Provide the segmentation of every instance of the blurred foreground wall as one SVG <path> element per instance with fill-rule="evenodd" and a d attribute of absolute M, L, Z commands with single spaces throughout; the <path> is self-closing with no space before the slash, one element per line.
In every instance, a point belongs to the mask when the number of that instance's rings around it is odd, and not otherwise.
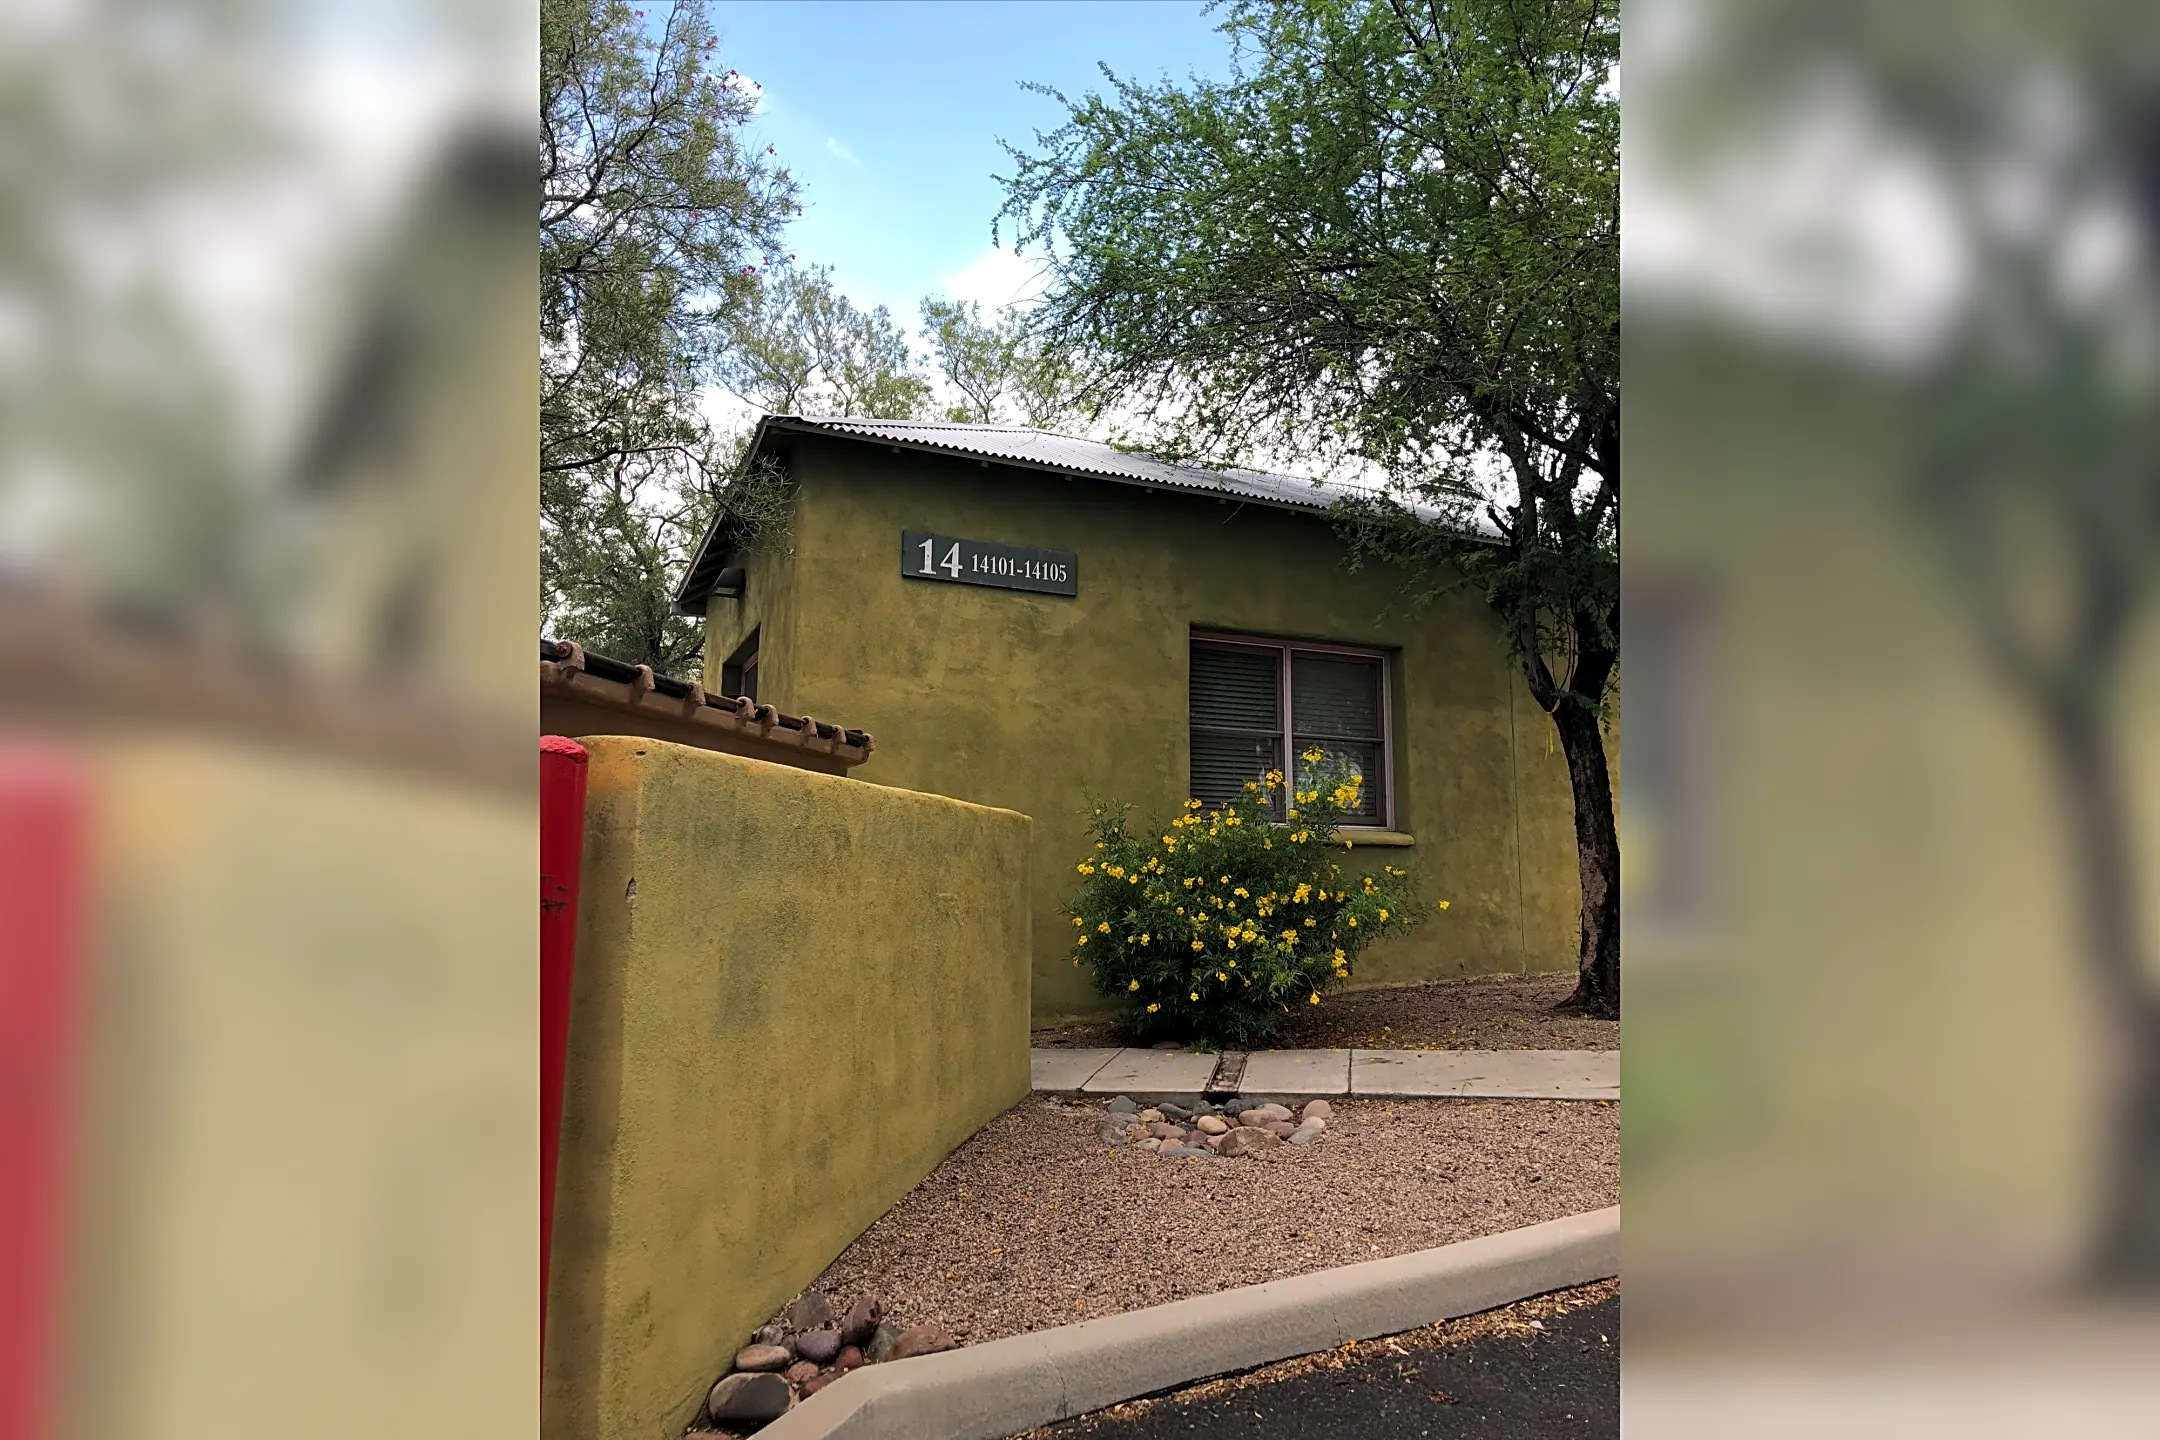
<path fill-rule="evenodd" d="M 640 737 L 591 737 L 585 846 L 546 1338 L 542 1431 L 551 1440 L 642 1440 L 679 1433 L 747 1337 L 968 1136 L 1029 1091 L 1030 819 L 1010 812 Z"/>
<path fill-rule="evenodd" d="M 1629 795 L 1625 818 L 1627 1425 L 1630 1435 L 2150 1435 L 2160 1401 L 2160 785 L 2160 33 L 2152 6 L 1923 1 L 1891 6 L 1643 0 L 1628 7 L 1624 244 L 1628 449 L 1623 551 Z"/>
<path fill-rule="evenodd" d="M 82 999 L 83 1105 L 74 1220 L 73 1352 L 65 1418 L 74 1434 L 210 1436 L 300 1431 L 349 1436 L 514 1434 L 537 1327 L 535 1173 L 536 908 L 491 903 L 533 888 L 531 800 L 211 739 L 142 736 L 85 746 L 77 758 L 91 785 L 96 944 Z"/>

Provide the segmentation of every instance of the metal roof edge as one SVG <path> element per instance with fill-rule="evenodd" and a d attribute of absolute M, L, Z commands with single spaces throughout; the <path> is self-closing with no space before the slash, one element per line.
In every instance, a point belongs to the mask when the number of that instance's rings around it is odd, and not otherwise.
<path fill-rule="evenodd" d="M 1222 503 L 1248 504 L 1322 517 L 1345 495 L 1341 487 L 1322 482 L 1310 482 L 1315 492 L 1315 504 L 1228 489 L 1212 492 L 1203 487 L 1021 457 L 993 454 L 932 441 L 866 433 L 838 427 L 819 418 L 767 413 L 760 420 L 744 456 L 743 467 L 753 463 L 774 431 L 821 437 L 1034 471 L 1038 473 L 1119 484 L 1146 491 L 1215 499 Z M 702 541 L 675 595 L 676 614 L 693 617 L 702 616 L 716 567 L 708 567 L 709 551 L 728 518 L 724 508 Z M 1186 464 L 1188 468 L 1223 473 L 1223 467 L 1200 466 L 1143 456 L 1161 464 Z M 1472 528 L 1466 537 L 1497 544 L 1497 537 Z M 905 423 L 862 417 L 862 426 Z M 1035 433 L 1031 427 L 979 427 L 1009 429 Z M 691 593 L 701 579 L 704 587 Z M 1303 477 L 1277 476 L 1287 481 Z"/>

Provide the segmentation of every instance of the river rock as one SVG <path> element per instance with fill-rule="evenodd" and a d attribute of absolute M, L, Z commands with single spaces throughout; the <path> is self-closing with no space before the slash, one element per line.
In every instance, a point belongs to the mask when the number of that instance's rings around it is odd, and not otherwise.
<path fill-rule="evenodd" d="M 1294 1118 L 1293 1113 L 1289 1108 L 1278 1103 L 1268 1103 L 1256 1107 L 1263 1117 L 1270 1120 L 1289 1121 Z"/>
<path fill-rule="evenodd" d="M 1324 1120 L 1332 1117 L 1332 1106 L 1326 1099 L 1315 1099 L 1306 1103 L 1300 1113 L 1300 1118 L 1305 1121 L 1310 1121 L 1316 1118 Z"/>
<path fill-rule="evenodd" d="M 794 1389 L 782 1375 L 771 1373 L 738 1374 L 722 1377 L 710 1391 L 707 1400 L 707 1414 L 713 1422 L 723 1425 L 762 1425 L 778 1418 L 789 1410 L 794 1402 Z"/>
<path fill-rule="evenodd" d="M 1151 1107 L 1138 1112 L 1137 1120 L 1143 1124 L 1154 1123 L 1163 1121 L 1164 1117 L 1160 1110 Z"/>
<path fill-rule="evenodd" d="M 840 1350 L 833 1363 L 835 1371 L 842 1373 L 862 1366 L 865 1362 L 865 1357 L 861 1349 L 853 1345 L 846 1345 Z"/>
<path fill-rule="evenodd" d="M 1205 1134 L 1219 1136 L 1225 1134 L 1232 1127 L 1216 1115 L 1205 1115 L 1198 1118 L 1195 1123 L 1197 1128 Z"/>
<path fill-rule="evenodd" d="M 1238 1157 L 1257 1153 L 1273 1148 L 1281 1143 L 1281 1139 L 1271 1131 L 1252 1126 L 1241 1126 L 1226 1133 L 1215 1152 L 1226 1157 Z"/>
<path fill-rule="evenodd" d="M 753 1333 L 752 1343 L 763 1345 L 782 1345 L 786 1338 L 786 1327 L 783 1323 L 775 1322 L 759 1328 Z"/>
<path fill-rule="evenodd" d="M 799 1388 L 803 1383 L 819 1373 L 820 1367 L 814 1360 L 803 1359 L 790 1366 L 784 1373 L 784 1378 Z"/>
<path fill-rule="evenodd" d="M 1147 1134 L 1156 1139 L 1165 1139 L 1179 1132 L 1179 1127 L 1164 1121 L 1150 1122 L 1146 1127 Z"/>
<path fill-rule="evenodd" d="M 800 1392 L 803 1399 L 807 1399 L 840 1378 L 846 1372 L 835 1370 L 814 1376 L 801 1385 Z"/>
<path fill-rule="evenodd" d="M 887 1355 L 887 1360 L 899 1360 L 954 1349 L 955 1342 L 947 1329 L 937 1322 L 929 1322 L 906 1329 L 896 1337 Z"/>
<path fill-rule="evenodd" d="M 778 1372 L 787 1368 L 796 1358 L 786 1347 L 777 1345 L 760 1345 L 754 1344 L 739 1351 L 734 1361 L 734 1369 L 739 1372 Z"/>
<path fill-rule="evenodd" d="M 840 1348 L 841 1340 L 838 1332 L 830 1329 L 819 1329 L 804 1332 L 795 1337 L 794 1346 L 796 1353 L 804 1359 L 822 1366 L 831 1362 Z"/>
<path fill-rule="evenodd" d="M 828 1299 L 818 1291 L 807 1291 L 791 1304 L 783 1314 L 784 1320 L 792 1331 L 813 1331 L 831 1324 L 834 1317 Z"/>
<path fill-rule="evenodd" d="M 1181 1106 L 1171 1103 L 1159 1103 L 1155 1108 L 1163 1115 L 1166 1120 L 1175 1121 L 1183 1121 L 1191 1117 L 1192 1112 Z"/>
<path fill-rule="evenodd" d="M 1287 1120 L 1271 1119 L 1263 1122 L 1260 1127 L 1274 1133 L 1279 1138 L 1286 1139 L 1297 1130 L 1297 1126 Z"/>
<path fill-rule="evenodd" d="M 1112 1099 L 1108 1104 L 1107 1110 L 1112 1113 L 1135 1114 L 1139 1108 L 1136 1103 L 1129 1097 L 1121 1095 Z"/>
<path fill-rule="evenodd" d="M 884 1317 L 882 1303 L 875 1295 L 865 1294 L 858 1297 L 850 1307 L 838 1330 L 843 1347 L 861 1347 L 867 1343 Z M 860 1353 L 856 1361 L 860 1364 Z"/>
<path fill-rule="evenodd" d="M 901 1333 L 898 1327 L 888 1323 L 879 1323 L 870 1341 L 864 1348 L 866 1360 L 870 1363 L 881 1363 L 888 1358 L 891 1347 Z"/>

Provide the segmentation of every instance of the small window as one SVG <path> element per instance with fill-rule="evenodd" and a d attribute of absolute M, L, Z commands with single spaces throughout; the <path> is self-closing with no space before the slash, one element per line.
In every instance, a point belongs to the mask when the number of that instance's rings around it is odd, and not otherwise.
<path fill-rule="evenodd" d="M 722 666 L 721 682 L 723 695 L 730 697 L 738 696 L 757 701 L 757 675 L 759 660 L 759 632 L 754 629 Z"/>
<path fill-rule="evenodd" d="M 1315 748 L 1348 764 L 1363 779 L 1358 810 L 1343 817 L 1346 824 L 1386 827 L 1392 819 L 1387 738 L 1388 690 L 1387 657 L 1377 652 L 1240 639 L 1194 639 L 1190 669 L 1191 795 L 1212 806 L 1237 798 L 1246 783 Z"/>

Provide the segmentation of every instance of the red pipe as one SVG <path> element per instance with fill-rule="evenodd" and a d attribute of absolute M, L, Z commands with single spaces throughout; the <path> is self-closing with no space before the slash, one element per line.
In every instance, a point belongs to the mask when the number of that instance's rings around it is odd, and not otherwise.
<path fill-rule="evenodd" d="M 563 1104 L 579 878 L 584 824 L 588 751 L 560 735 L 540 738 L 540 848 L 541 892 L 540 938 L 541 1220 L 541 1327 L 544 1340 L 559 1137 Z"/>
<path fill-rule="evenodd" d="M 35 1440 L 52 1432 L 67 1219 L 74 1047 L 86 884 L 88 784 L 80 768 L 62 752 L 23 744 L 0 744 L 0 978 L 0 1440 Z"/>

